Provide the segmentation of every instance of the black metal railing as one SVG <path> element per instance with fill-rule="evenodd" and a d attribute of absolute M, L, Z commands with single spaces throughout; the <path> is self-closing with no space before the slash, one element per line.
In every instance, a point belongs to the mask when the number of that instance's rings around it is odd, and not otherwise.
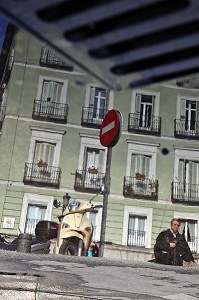
<path fill-rule="evenodd" d="M 128 120 L 128 131 L 131 132 L 137 132 L 147 134 L 156 135 L 160 135 L 161 133 L 161 117 L 156 116 L 152 116 L 149 118 L 145 117 L 147 116 L 142 116 L 138 113 L 129 113 Z"/>
<path fill-rule="evenodd" d="M 83 107 L 82 110 L 81 125 L 83 126 L 99 128 L 100 127 L 105 116 L 107 112 L 107 110 L 105 109 L 97 109 L 92 106 L 88 106 L 90 107 Z"/>
<path fill-rule="evenodd" d="M 140 178 L 128 176 L 125 176 L 124 179 L 123 189 L 123 193 L 124 197 L 135 198 L 139 198 L 153 200 L 157 200 L 158 198 L 158 181 L 147 178 Z"/>
<path fill-rule="evenodd" d="M 75 180 L 74 189 L 77 191 L 94 192 L 99 192 L 103 184 L 104 186 L 105 174 L 105 173 L 98 172 L 94 173 L 91 173 L 86 170 L 76 170 L 75 175 Z"/>
<path fill-rule="evenodd" d="M 36 224 L 40 221 L 42 220 L 40 219 L 27 218 L 26 221 L 25 227 L 25 231 L 23 232 L 28 233 L 34 235 L 35 235 L 35 232 Z"/>
<path fill-rule="evenodd" d="M 180 138 L 184 138 L 199 139 L 199 122 L 197 121 L 196 121 L 192 123 L 185 119 L 175 119 L 174 122 L 174 136 Z"/>
<path fill-rule="evenodd" d="M 144 233 L 144 231 L 134 230 L 128 229 L 127 246 L 136 247 L 145 247 L 146 243 L 145 231 Z"/>
<path fill-rule="evenodd" d="M 57 188 L 59 188 L 60 184 L 61 174 L 61 169 L 58 167 L 51 166 L 47 166 L 41 167 L 43 166 L 38 166 L 38 164 L 32 163 L 25 163 L 24 177 L 23 180 L 24 184 L 27 184 L 39 186 L 47 186 Z"/>
<path fill-rule="evenodd" d="M 5 116 L 6 107 L 5 106 L 1 106 L 0 109 L 0 130 L 1 130 Z"/>
<path fill-rule="evenodd" d="M 192 253 L 197 253 L 197 237 L 195 236 L 190 236 L 190 240 L 187 241 L 190 249 Z"/>
<path fill-rule="evenodd" d="M 48 121 L 60 123 L 67 123 L 68 111 L 68 106 L 67 104 L 59 103 L 48 101 L 44 101 L 35 99 L 34 102 L 33 109 L 32 118 L 38 120 Z"/>
<path fill-rule="evenodd" d="M 178 182 L 172 182 L 171 189 L 171 199 L 173 203 L 182 203 L 192 205 L 199 205 L 199 185 L 197 184 L 186 183 Z"/>
<path fill-rule="evenodd" d="M 64 60 L 60 57 L 53 51 L 48 48 L 47 46 L 43 46 L 41 50 L 40 63 L 41 66 L 45 66 L 53 68 L 66 70 L 69 71 L 73 71 L 73 66 L 68 63 L 68 62 Z"/>

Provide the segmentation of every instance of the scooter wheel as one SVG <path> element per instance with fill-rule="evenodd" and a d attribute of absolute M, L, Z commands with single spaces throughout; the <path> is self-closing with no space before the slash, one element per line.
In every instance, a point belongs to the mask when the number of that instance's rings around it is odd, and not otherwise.
<path fill-rule="evenodd" d="M 63 244 L 61 246 L 59 250 L 59 254 L 67 255 L 76 256 L 78 255 L 78 252 L 77 245 L 73 243 L 70 241 L 65 241 L 67 242 L 63 242 Z"/>

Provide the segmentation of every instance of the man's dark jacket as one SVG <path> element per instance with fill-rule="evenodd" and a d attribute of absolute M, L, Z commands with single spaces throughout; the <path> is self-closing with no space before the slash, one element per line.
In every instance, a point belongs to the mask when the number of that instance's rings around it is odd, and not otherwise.
<path fill-rule="evenodd" d="M 177 265 L 182 266 L 183 264 L 183 260 L 187 262 L 193 261 L 194 263 L 194 258 L 191 252 L 188 244 L 185 239 L 184 235 L 181 235 L 178 231 L 175 238 L 174 236 L 170 229 L 167 229 L 159 234 L 156 240 L 156 243 L 154 247 L 154 254 L 157 262 L 168 265 Z M 171 248 L 169 244 L 169 243 L 173 242 L 177 243 L 175 248 Z"/>

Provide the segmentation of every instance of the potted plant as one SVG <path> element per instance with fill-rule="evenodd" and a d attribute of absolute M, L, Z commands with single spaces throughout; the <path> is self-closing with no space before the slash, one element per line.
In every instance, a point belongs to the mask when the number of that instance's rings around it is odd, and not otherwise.
<path fill-rule="evenodd" d="M 43 167 L 45 168 L 49 165 L 45 162 L 43 162 L 43 160 L 39 160 L 37 164 L 38 167 Z"/>
<path fill-rule="evenodd" d="M 98 169 L 93 166 L 88 168 L 88 173 L 95 174 L 99 173 L 98 172 Z"/>
<path fill-rule="evenodd" d="M 135 175 L 137 176 L 135 176 L 137 180 L 145 180 L 145 175 L 137 172 Z"/>

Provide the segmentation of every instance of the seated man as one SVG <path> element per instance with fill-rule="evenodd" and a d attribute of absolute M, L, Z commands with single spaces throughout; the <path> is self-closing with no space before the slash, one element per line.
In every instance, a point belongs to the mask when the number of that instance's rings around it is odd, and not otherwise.
<path fill-rule="evenodd" d="M 188 244 L 185 239 L 184 235 L 180 234 L 178 230 L 180 226 L 180 221 L 177 219 L 173 218 L 171 221 L 171 228 L 161 232 L 158 236 L 156 240 L 156 243 L 154 247 L 154 254 L 157 262 L 162 264 L 169 265 L 176 265 L 181 266 L 183 265 L 183 261 L 190 262 L 194 262 L 194 258 L 191 252 Z"/>

